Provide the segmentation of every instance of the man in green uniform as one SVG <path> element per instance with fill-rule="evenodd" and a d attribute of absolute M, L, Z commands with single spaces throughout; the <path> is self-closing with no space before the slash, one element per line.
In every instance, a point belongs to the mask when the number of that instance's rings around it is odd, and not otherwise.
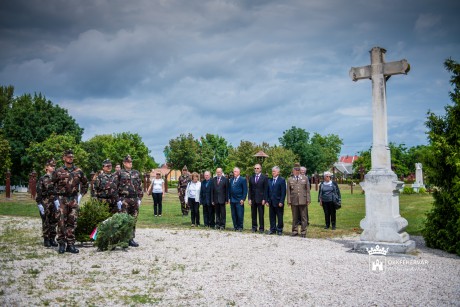
<path fill-rule="evenodd" d="M 107 203 L 109 206 L 109 211 L 114 214 L 118 212 L 122 208 L 118 208 L 117 204 L 118 198 L 118 192 L 114 182 L 114 175 L 111 171 L 112 169 L 112 165 L 111 160 L 107 159 L 102 162 L 103 170 L 98 174 L 94 184 L 95 195 L 99 201 Z"/>
<path fill-rule="evenodd" d="M 82 170 L 73 164 L 73 151 L 70 149 L 65 151 L 63 156 L 64 166 L 57 169 L 53 175 L 53 179 L 57 192 L 58 198 L 55 202 L 56 208 L 59 208 L 58 237 L 59 248 L 58 252 L 61 253 L 67 252 L 74 253 L 79 253 L 79 250 L 75 246 L 75 229 L 77 225 L 77 214 L 80 201 L 83 195 L 87 193 L 88 187 L 88 180 Z"/>
<path fill-rule="evenodd" d="M 129 246 L 138 247 L 138 243 L 134 241 L 136 224 L 140 206 L 143 195 L 142 182 L 140 173 L 136 170 L 132 169 L 132 159 L 130 155 L 127 155 L 123 161 L 123 169 L 115 173 L 114 182 L 118 192 L 118 200 L 117 205 L 121 212 L 129 214 L 135 218 L 135 222 L 133 230 L 132 237 L 128 242 Z"/>
<path fill-rule="evenodd" d="M 46 162 L 45 170 L 46 174 L 39 178 L 36 187 L 37 194 L 36 195 L 36 200 L 42 220 L 42 230 L 45 247 L 56 247 L 58 245 L 55 239 L 57 233 L 56 229 L 58 222 L 58 212 L 54 204 L 56 197 L 56 190 L 52 179 L 52 175 L 55 169 L 55 163 L 54 159 L 51 159 Z"/>
<path fill-rule="evenodd" d="M 301 219 L 301 237 L 306 237 L 307 219 L 307 206 L 311 203 L 310 188 L 307 176 L 300 175 L 300 164 L 295 164 L 293 171 L 293 175 L 288 179 L 287 186 L 287 195 L 288 205 L 291 207 L 293 220 L 292 225 L 292 232 L 291 236 L 298 236 L 298 220 Z"/>
<path fill-rule="evenodd" d="M 185 192 L 188 184 L 191 180 L 188 171 L 187 166 L 183 166 L 182 173 L 178 181 L 178 186 L 177 188 L 183 216 L 189 215 L 188 214 L 189 210 L 189 206 L 188 205 L 185 201 Z"/>

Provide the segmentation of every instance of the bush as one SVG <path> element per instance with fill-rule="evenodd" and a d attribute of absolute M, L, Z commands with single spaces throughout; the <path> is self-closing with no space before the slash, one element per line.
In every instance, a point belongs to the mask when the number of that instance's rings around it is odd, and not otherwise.
<path fill-rule="evenodd" d="M 424 188 L 419 188 L 419 194 L 427 194 L 427 190 Z"/>
<path fill-rule="evenodd" d="M 404 187 L 403 190 L 403 192 L 401 193 L 406 194 L 413 194 L 415 193 L 412 187 Z"/>
<path fill-rule="evenodd" d="M 168 188 L 177 188 L 178 181 L 176 180 L 170 180 L 172 181 L 168 181 Z"/>
<path fill-rule="evenodd" d="M 128 241 L 132 238 L 132 234 L 135 221 L 134 217 L 125 213 L 116 213 L 111 217 L 98 225 L 97 234 L 95 244 L 100 251 L 115 249 L 117 247 L 128 248 Z"/>
<path fill-rule="evenodd" d="M 80 207 L 78 215 L 77 223 L 77 227 L 75 233 L 76 241 L 82 242 L 86 242 L 90 241 L 90 234 L 99 223 L 107 219 L 111 215 L 109 211 L 108 204 L 99 201 L 94 199 L 90 199 L 90 200 L 83 203 Z"/>

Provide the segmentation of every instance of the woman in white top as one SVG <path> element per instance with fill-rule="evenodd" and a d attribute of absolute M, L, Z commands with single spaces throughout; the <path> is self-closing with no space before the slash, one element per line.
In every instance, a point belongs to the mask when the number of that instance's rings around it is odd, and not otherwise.
<path fill-rule="evenodd" d="M 155 177 L 152 181 L 149 187 L 148 191 L 148 195 L 152 194 L 153 198 L 154 206 L 154 216 L 162 216 L 162 199 L 164 195 L 165 186 L 164 185 L 164 181 L 161 177 L 161 173 L 157 172 Z"/>
<path fill-rule="evenodd" d="M 199 174 L 193 171 L 191 178 L 193 180 L 188 183 L 185 194 L 185 202 L 189 205 L 191 213 L 191 217 L 192 227 L 199 226 L 200 222 L 199 223 L 200 218 L 199 209 L 200 201 L 199 196 L 200 198 L 201 183 L 199 180 Z"/>

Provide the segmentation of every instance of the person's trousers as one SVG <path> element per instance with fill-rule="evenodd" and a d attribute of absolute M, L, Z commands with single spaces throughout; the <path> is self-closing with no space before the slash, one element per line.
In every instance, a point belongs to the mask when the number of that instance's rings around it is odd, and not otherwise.
<path fill-rule="evenodd" d="M 53 200 L 45 197 L 42 201 L 42 204 L 44 208 L 44 215 L 42 218 L 42 233 L 44 239 L 55 239 L 57 234 L 57 229 L 59 212 L 56 210 Z"/>
<path fill-rule="evenodd" d="M 306 211 L 307 221 L 307 225 L 309 225 L 309 218 L 308 207 L 307 205 Z M 299 219 L 297 223 L 299 225 L 301 225 L 301 220 L 299 216 Z"/>
<path fill-rule="evenodd" d="M 277 204 L 276 206 L 270 205 L 269 208 L 270 229 L 270 232 L 274 233 L 272 232 L 282 233 L 284 225 L 283 221 L 284 211 L 284 206 L 280 207 Z"/>
<path fill-rule="evenodd" d="M 152 193 L 153 200 L 154 206 L 154 215 L 162 215 L 162 193 Z"/>
<path fill-rule="evenodd" d="M 225 229 L 226 221 L 226 207 L 225 203 L 221 204 L 217 204 L 216 202 L 215 207 L 216 224 L 216 228 Z"/>
<path fill-rule="evenodd" d="M 78 206 L 77 200 L 77 196 L 59 196 L 59 204 L 60 202 L 58 217 L 59 217 L 58 224 L 58 240 L 59 244 L 75 245 L 75 230 L 77 226 Z"/>
<path fill-rule="evenodd" d="M 323 202 L 323 208 L 325 216 L 325 221 L 326 227 L 330 227 L 332 223 L 332 227 L 335 227 L 336 225 L 336 210 L 333 202 Z"/>
<path fill-rule="evenodd" d="M 252 227 L 253 230 L 257 230 L 258 225 L 257 222 L 257 216 L 258 214 L 259 222 L 259 230 L 263 231 L 264 229 L 264 208 L 265 206 L 260 203 L 252 203 L 251 207 Z"/>
<path fill-rule="evenodd" d="M 235 230 L 242 230 L 243 228 L 244 209 L 244 205 L 242 205 L 238 202 L 239 203 L 231 203 L 231 212 L 233 224 Z"/>
<path fill-rule="evenodd" d="M 292 225 L 292 233 L 297 235 L 298 231 L 298 226 L 297 222 L 300 217 L 301 223 L 301 234 L 304 235 L 306 234 L 307 220 L 306 214 L 307 206 L 308 205 L 291 205 L 292 215 L 293 220 Z"/>
<path fill-rule="evenodd" d="M 122 201 L 122 206 L 121 211 L 122 213 L 126 213 L 134 217 L 134 225 L 133 229 L 132 238 L 133 240 L 135 238 L 136 224 L 139 211 L 139 206 L 138 199 L 137 197 L 135 198 L 124 198 Z"/>
<path fill-rule="evenodd" d="M 213 228 L 216 226 L 215 219 L 215 206 L 211 205 L 203 205 L 203 216 L 204 226 L 208 226 Z"/>
<path fill-rule="evenodd" d="M 194 225 L 200 225 L 200 221 L 199 206 L 200 206 L 199 202 L 197 202 L 196 203 L 195 198 L 188 198 L 188 205 L 190 209 L 191 215 L 191 223 Z"/>

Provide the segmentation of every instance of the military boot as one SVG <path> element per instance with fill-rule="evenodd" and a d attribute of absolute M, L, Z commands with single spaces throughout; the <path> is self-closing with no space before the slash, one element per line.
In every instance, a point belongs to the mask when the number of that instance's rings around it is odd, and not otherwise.
<path fill-rule="evenodd" d="M 43 245 L 46 247 L 51 247 L 50 240 L 46 238 L 45 237 Z"/>
<path fill-rule="evenodd" d="M 52 247 L 57 247 L 58 245 L 58 243 L 54 240 L 56 239 L 50 239 L 49 242 Z"/>
<path fill-rule="evenodd" d="M 61 254 L 65 253 L 65 249 L 66 249 L 65 243 L 59 243 L 59 246 L 58 253 Z"/>
<path fill-rule="evenodd" d="M 68 245 L 66 249 L 66 252 L 74 253 L 75 255 L 75 253 L 79 253 L 79 250 L 77 248 L 76 249 L 74 245 Z"/>
<path fill-rule="evenodd" d="M 129 239 L 128 245 L 132 247 L 137 247 L 140 245 L 137 243 L 132 239 L 130 241 Z"/>

